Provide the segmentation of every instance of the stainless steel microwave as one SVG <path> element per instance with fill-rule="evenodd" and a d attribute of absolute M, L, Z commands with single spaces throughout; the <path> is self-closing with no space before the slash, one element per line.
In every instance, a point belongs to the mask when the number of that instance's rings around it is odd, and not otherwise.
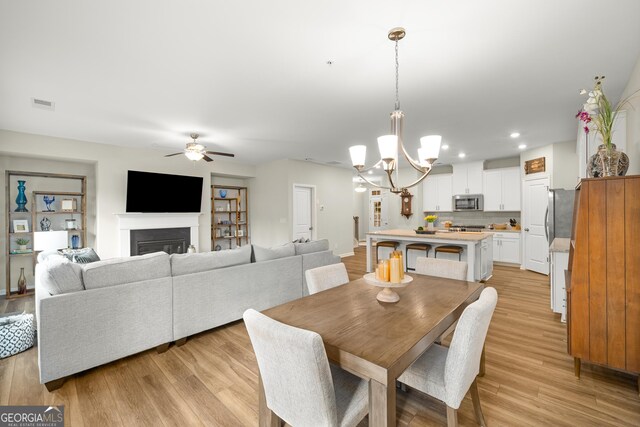
<path fill-rule="evenodd" d="M 454 211 L 483 211 L 483 194 L 464 194 L 462 195 L 457 195 L 453 196 L 452 201 Z"/>

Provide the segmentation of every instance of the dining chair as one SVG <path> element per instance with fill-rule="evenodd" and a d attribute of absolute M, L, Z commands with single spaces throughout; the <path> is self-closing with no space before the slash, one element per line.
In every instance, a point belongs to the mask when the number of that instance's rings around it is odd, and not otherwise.
<path fill-rule="evenodd" d="M 307 286 L 310 294 L 312 294 L 345 284 L 349 282 L 348 274 L 345 266 L 342 262 L 336 264 L 328 265 L 306 270 L 305 275 Z"/>
<path fill-rule="evenodd" d="M 329 364 L 321 336 L 314 332 L 290 326 L 277 321 L 249 308 L 243 316 L 257 360 L 267 408 L 280 419 L 275 424 L 282 420 L 292 426 L 355 426 L 367 415 L 369 406 L 368 382 L 353 375 L 339 368 Z"/>
<path fill-rule="evenodd" d="M 466 262 L 452 260 L 421 257 L 416 258 L 416 264 L 415 273 L 420 274 L 460 280 L 467 280 L 467 274 L 468 266 Z"/>
<path fill-rule="evenodd" d="M 476 418 L 481 427 L 486 425 L 480 404 L 477 382 L 481 355 L 488 328 L 497 302 L 497 291 L 490 287 L 483 290 L 478 300 L 465 308 L 459 320 L 449 347 L 434 344 L 409 367 L 398 379 L 402 383 L 444 402 L 447 407 L 447 417 L 448 427 L 457 426 L 457 411 L 466 393 L 470 390 Z"/>

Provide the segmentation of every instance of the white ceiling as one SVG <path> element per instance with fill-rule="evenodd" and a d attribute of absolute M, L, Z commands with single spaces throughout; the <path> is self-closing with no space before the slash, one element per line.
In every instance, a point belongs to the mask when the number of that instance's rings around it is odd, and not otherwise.
<path fill-rule="evenodd" d="M 591 85 L 594 74 L 606 74 L 605 91 L 613 101 L 618 99 L 640 54 L 640 0 L 550 0 L 352 1 L 268 1 L 142 0 L 81 1 L 0 0 L 0 128 L 109 144 L 155 148 L 158 156 L 182 149 L 190 132 L 199 132 L 207 149 L 237 153 L 236 161 L 253 164 L 279 158 L 314 159 L 319 162 L 340 161 L 349 166 L 348 145 L 367 143 L 371 162 L 376 151 L 375 137 L 389 132 L 388 116 L 394 105 L 394 49 L 386 34 L 391 27 L 404 26 L 408 34 L 400 44 L 400 101 L 406 115 L 405 136 L 409 150 L 415 151 L 420 136 L 439 132 L 451 149 L 441 154 L 441 163 L 455 162 L 459 151 L 467 152 L 467 160 L 514 156 L 520 142 L 532 147 L 574 139 L 577 127 L 574 116 L 583 101 L 577 90 Z M 31 97 L 55 101 L 55 112 L 30 107 Z M 507 135 L 516 130 L 522 134 L 518 142 Z"/>

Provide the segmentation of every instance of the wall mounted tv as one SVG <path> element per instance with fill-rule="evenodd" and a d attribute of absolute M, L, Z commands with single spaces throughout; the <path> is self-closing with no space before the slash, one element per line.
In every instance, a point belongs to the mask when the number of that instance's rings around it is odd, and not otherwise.
<path fill-rule="evenodd" d="M 155 173 L 128 170 L 126 202 L 126 212 L 161 213 L 192 212 L 200 212 L 203 186 L 203 178 L 200 177 Z"/>

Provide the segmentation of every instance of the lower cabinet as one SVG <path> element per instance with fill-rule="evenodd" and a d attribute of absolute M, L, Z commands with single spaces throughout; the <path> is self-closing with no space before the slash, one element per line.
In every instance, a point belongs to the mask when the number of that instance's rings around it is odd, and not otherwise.
<path fill-rule="evenodd" d="M 493 238 L 493 261 L 517 264 L 521 264 L 520 253 L 520 233 L 494 233 Z"/>
<path fill-rule="evenodd" d="M 551 258 L 550 279 L 551 285 L 550 289 L 551 295 L 550 299 L 552 311 L 556 313 L 561 313 L 561 321 L 566 322 L 566 308 L 567 304 L 566 300 L 565 271 L 568 267 L 569 252 L 551 252 Z"/>

